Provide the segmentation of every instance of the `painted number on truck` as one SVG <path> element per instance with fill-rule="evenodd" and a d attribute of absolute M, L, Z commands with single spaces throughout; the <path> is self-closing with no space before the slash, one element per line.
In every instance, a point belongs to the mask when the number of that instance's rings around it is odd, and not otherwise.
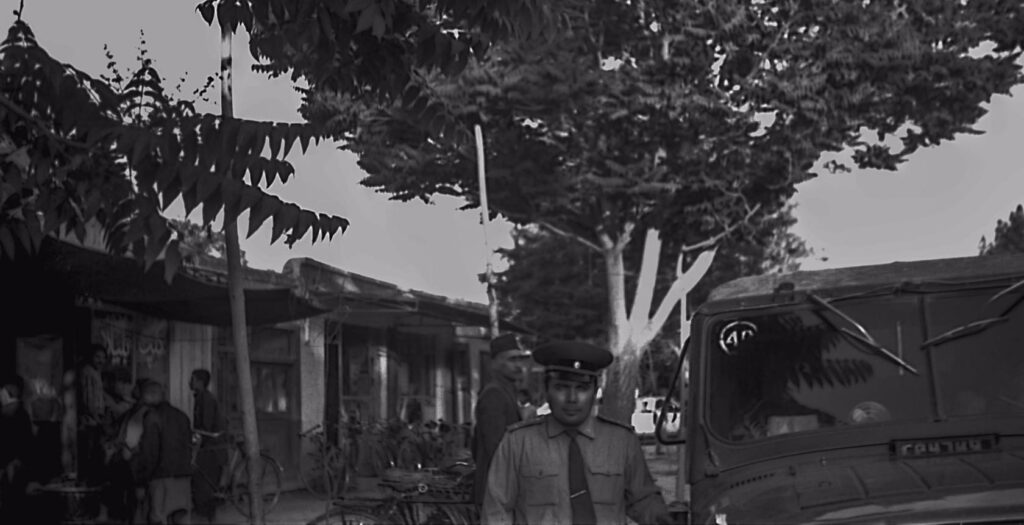
<path fill-rule="evenodd" d="M 755 335 L 757 331 L 757 326 L 748 321 L 741 321 L 733 321 L 724 326 L 720 331 L 719 336 L 719 347 L 727 354 L 732 354 L 739 346 L 743 341 Z"/>

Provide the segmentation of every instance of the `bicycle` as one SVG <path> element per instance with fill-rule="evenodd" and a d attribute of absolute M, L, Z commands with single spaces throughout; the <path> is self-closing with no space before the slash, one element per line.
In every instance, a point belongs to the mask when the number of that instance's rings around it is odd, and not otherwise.
<path fill-rule="evenodd" d="M 191 464 L 194 472 L 198 473 L 201 479 L 214 488 L 214 496 L 222 501 L 229 501 L 244 517 L 250 517 L 249 503 L 251 496 L 248 483 L 249 462 L 244 447 L 244 439 L 235 436 L 233 443 L 224 443 L 222 438 L 228 435 L 226 431 L 213 433 L 200 430 L 193 430 L 193 447 Z M 278 462 L 265 451 L 261 451 L 259 464 L 264 516 L 275 507 L 280 498 L 282 468 Z M 227 449 L 231 450 L 230 459 L 216 484 L 198 466 L 197 462 L 200 452 L 209 453 Z M 215 441 L 213 446 L 201 447 L 204 437 Z"/>
<path fill-rule="evenodd" d="M 333 508 L 324 514 L 310 521 L 307 525 L 328 524 L 339 518 L 344 525 L 469 525 L 478 522 L 476 507 L 472 502 L 472 484 L 473 470 L 471 464 L 459 462 L 445 469 L 421 469 L 412 471 L 389 468 L 379 484 L 389 492 L 382 498 L 341 499 L 334 502 Z"/>
<path fill-rule="evenodd" d="M 309 493 L 323 499 L 334 499 L 340 497 L 350 481 L 350 468 L 349 445 L 347 437 L 341 444 L 333 443 L 327 436 L 322 424 L 318 424 L 298 434 L 300 438 L 306 439 L 312 443 L 312 449 L 302 454 L 300 458 L 299 473 L 301 480 Z"/>

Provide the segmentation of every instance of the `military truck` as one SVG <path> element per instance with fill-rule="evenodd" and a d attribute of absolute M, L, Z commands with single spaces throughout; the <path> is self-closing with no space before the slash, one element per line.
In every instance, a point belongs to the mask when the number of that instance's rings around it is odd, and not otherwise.
<path fill-rule="evenodd" d="M 774 523 L 881 524 L 1024 523 L 1024 305 L 1024 255 L 1010 255 L 922 261 L 741 278 L 719 286 L 692 316 L 691 333 L 678 366 L 690 376 L 676 379 L 671 397 L 686 403 L 682 439 L 676 439 L 659 424 L 658 437 L 665 443 L 685 442 L 678 481 L 684 498 L 680 521 L 701 524 Z"/>

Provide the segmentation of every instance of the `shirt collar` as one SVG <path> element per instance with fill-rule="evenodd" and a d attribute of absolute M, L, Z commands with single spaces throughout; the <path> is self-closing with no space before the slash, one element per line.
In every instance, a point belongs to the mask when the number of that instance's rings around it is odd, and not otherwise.
<path fill-rule="evenodd" d="M 553 438 L 565 432 L 569 428 L 559 422 L 551 415 L 545 415 L 547 434 L 549 438 Z M 580 426 L 576 427 L 578 434 L 593 440 L 595 436 L 594 427 L 594 416 L 590 415 Z"/>

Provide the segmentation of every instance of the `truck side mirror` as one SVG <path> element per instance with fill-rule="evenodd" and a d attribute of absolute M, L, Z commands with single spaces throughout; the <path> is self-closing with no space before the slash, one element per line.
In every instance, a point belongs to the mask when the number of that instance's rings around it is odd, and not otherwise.
<path fill-rule="evenodd" d="M 682 391 L 680 381 L 690 342 L 688 337 L 681 350 L 676 370 L 667 393 L 661 404 L 662 409 L 659 411 L 655 429 L 655 435 L 659 443 L 666 445 L 684 444 L 686 441 L 683 426 L 683 414 L 686 398 L 681 393 Z M 674 400 L 679 389 L 679 412 L 673 412 Z"/>

